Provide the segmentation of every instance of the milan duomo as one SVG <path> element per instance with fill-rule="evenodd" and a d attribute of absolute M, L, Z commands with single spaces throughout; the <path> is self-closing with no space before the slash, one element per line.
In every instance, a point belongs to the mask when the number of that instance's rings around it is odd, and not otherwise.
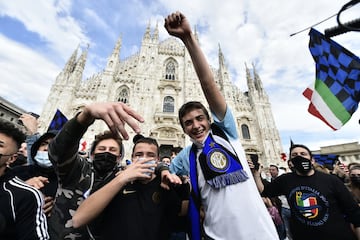
<path fill-rule="evenodd" d="M 184 133 L 179 123 L 178 117 L 178 110 L 186 101 L 199 101 L 206 103 L 190 57 L 184 45 L 179 41 L 171 37 L 163 41 L 159 41 L 159 35 L 157 26 L 152 32 L 149 25 L 143 37 L 139 52 L 120 61 L 120 55 L 122 42 L 121 37 L 116 43 L 112 53 L 109 57 L 104 70 L 83 81 L 82 77 L 87 58 L 88 49 L 84 50 L 78 58 L 78 49 L 73 53 L 63 69 L 56 78 L 41 115 L 41 129 L 45 131 L 57 108 L 70 120 L 85 105 L 93 102 L 120 101 L 129 105 L 144 117 L 145 123 L 141 124 L 142 135 L 156 138 L 160 146 L 161 155 L 168 154 L 172 147 L 183 147 L 191 143 L 189 139 Z M 219 47 L 218 60 L 219 58 L 218 69 L 212 68 L 216 81 L 236 119 L 239 135 L 246 153 L 257 153 L 262 164 L 266 167 L 271 163 L 284 165 L 281 159 L 282 147 L 278 131 L 275 125 L 270 103 L 260 78 L 253 67 L 252 71 L 245 67 L 248 92 L 243 92 L 231 81 L 223 54 Z M 89 149 L 95 134 L 108 129 L 102 121 L 96 121 L 88 130 L 84 138 Z M 125 151 L 125 157 L 129 159 L 132 148 L 132 141 L 124 141 Z M 134 132 L 128 127 L 130 138 L 134 137 Z"/>

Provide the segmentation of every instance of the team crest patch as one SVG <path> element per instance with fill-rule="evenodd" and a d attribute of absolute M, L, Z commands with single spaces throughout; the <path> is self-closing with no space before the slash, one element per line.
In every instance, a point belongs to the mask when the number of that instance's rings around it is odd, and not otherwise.
<path fill-rule="evenodd" d="M 228 170 L 229 166 L 229 160 L 227 154 L 221 149 L 214 149 L 210 151 L 209 151 L 207 155 L 207 163 L 210 168 L 214 171 L 219 172 L 225 172 Z"/>
<path fill-rule="evenodd" d="M 317 204 L 317 200 L 315 195 L 311 194 L 304 194 L 301 192 L 296 192 L 296 202 L 299 210 L 303 216 L 309 219 L 312 219 L 317 217 L 319 213 L 319 207 L 321 207 Z"/>
<path fill-rule="evenodd" d="M 308 186 L 300 186 L 292 190 L 290 194 L 290 198 L 293 206 L 295 216 L 297 220 L 306 225 L 311 226 L 320 226 L 327 222 L 329 215 L 329 203 L 326 196 L 322 195 L 319 191 Z"/>

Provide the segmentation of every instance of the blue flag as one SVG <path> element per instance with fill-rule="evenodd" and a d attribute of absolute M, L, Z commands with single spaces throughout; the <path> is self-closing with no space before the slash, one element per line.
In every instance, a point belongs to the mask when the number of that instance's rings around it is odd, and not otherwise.
<path fill-rule="evenodd" d="M 318 164 L 328 167 L 333 166 L 338 160 L 338 155 L 334 154 L 314 154 L 313 157 Z"/>
<path fill-rule="evenodd" d="M 352 53 L 334 41 L 326 37 L 315 29 L 311 29 L 309 34 L 310 36 L 309 48 L 315 62 L 316 68 L 316 75 L 315 84 L 304 91 L 303 94 L 310 102 L 308 112 L 319 118 L 333 129 L 336 130 L 342 127 L 351 117 L 353 113 L 357 110 L 360 99 L 360 59 Z"/>
<path fill-rule="evenodd" d="M 47 131 L 55 130 L 59 131 L 68 120 L 64 114 L 58 109 L 57 110 L 49 126 Z"/>

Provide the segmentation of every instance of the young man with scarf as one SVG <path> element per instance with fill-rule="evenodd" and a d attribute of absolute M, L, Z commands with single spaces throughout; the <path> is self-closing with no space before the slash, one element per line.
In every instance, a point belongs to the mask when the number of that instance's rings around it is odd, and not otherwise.
<path fill-rule="evenodd" d="M 290 151 L 290 160 L 293 172 L 281 175 L 265 186 L 262 183 L 259 171 L 252 169 L 255 180 L 259 190 L 264 197 L 273 197 L 281 195 L 285 195 L 288 201 L 291 212 L 290 230 L 293 240 L 299 240 L 305 239 L 310 240 L 324 239 L 331 240 L 353 240 L 360 239 L 360 208 L 354 200 L 345 185 L 335 176 L 320 172 L 314 170 L 313 166 L 314 160 L 311 152 L 306 146 L 299 144 L 291 144 Z M 354 225 L 354 230 L 351 229 L 350 223 Z M 250 161 L 249 166 L 253 167 Z"/>
<path fill-rule="evenodd" d="M 251 177 L 251 172 L 247 163 L 245 154 L 238 137 L 236 125 L 232 114 L 214 79 L 213 74 L 199 46 L 198 42 L 192 32 L 187 18 L 179 11 L 168 16 L 165 20 L 165 27 L 170 35 L 180 38 L 190 54 L 193 64 L 214 119 L 214 123 L 210 124 L 210 117 L 205 107 L 199 102 L 188 102 L 179 109 L 179 119 L 184 132 L 193 140 L 193 145 L 185 148 L 173 159 L 170 168 L 172 172 L 181 175 L 190 175 L 192 190 L 190 202 L 191 239 L 197 240 L 202 238 L 219 240 L 240 239 L 255 239 L 259 240 L 268 239 L 279 239 L 273 222 L 258 192 L 254 181 Z M 204 209 L 204 215 L 203 227 L 200 218 L 200 208 Z"/>

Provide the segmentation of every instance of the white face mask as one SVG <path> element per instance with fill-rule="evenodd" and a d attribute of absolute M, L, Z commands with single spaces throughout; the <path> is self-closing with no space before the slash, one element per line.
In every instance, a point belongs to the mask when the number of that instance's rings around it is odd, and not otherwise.
<path fill-rule="evenodd" d="M 52 167 L 52 164 L 50 160 L 49 161 L 48 152 L 46 151 L 37 151 L 37 153 L 35 157 L 34 158 L 39 166 L 42 167 L 47 168 Z"/>

